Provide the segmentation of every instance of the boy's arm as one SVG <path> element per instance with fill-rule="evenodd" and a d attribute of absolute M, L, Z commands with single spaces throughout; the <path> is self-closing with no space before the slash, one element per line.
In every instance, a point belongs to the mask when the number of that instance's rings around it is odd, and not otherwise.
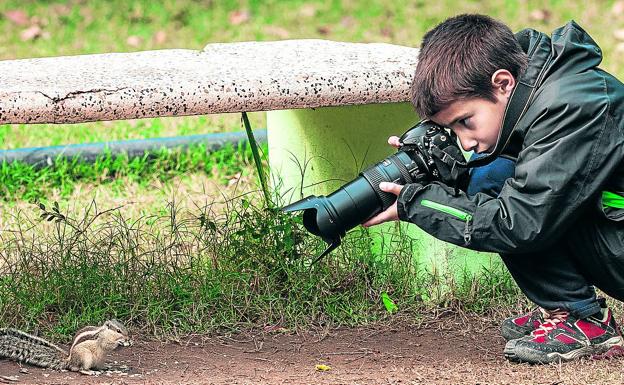
<path fill-rule="evenodd" d="M 406 185 L 399 195 L 397 207 L 399 218 L 416 224 L 427 232 L 440 239 L 476 250 L 504 253 L 525 252 L 542 248 L 558 239 L 564 232 L 580 215 L 584 209 L 598 203 L 602 187 L 624 157 L 622 134 L 609 113 L 609 99 L 574 105 L 568 104 L 546 107 L 533 113 L 535 117 L 525 139 L 525 148 L 519 155 L 514 178 L 507 180 L 497 199 L 480 193 L 472 197 L 439 183 L 424 186 L 416 184 Z"/>

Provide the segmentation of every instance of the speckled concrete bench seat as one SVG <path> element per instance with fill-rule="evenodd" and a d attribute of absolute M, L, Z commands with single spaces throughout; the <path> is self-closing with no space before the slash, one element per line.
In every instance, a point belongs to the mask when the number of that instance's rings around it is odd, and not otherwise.
<path fill-rule="evenodd" d="M 260 111 L 397 102 L 409 100 L 408 92 L 419 49 L 387 44 L 344 43 L 320 40 L 288 40 L 290 41 L 210 44 L 202 51 L 175 49 L 129 53 L 116 53 L 18 60 L 0 61 L 0 123 L 70 123 L 91 121 L 248 111 Z"/>

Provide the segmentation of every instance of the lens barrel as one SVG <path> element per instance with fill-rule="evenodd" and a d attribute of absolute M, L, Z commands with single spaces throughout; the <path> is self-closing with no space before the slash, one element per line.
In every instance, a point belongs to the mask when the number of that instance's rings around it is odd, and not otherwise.
<path fill-rule="evenodd" d="M 430 144 L 437 140 L 451 146 L 455 145 L 443 128 L 430 121 L 424 120 L 404 133 L 400 139 L 402 146 L 400 150 L 360 173 L 358 177 L 341 187 L 330 195 L 317 197 L 313 195 L 285 207 L 281 210 L 288 212 L 303 210 L 303 224 L 310 233 L 321 237 L 330 245 L 317 259 L 322 257 L 338 246 L 346 232 L 388 208 L 396 201 L 395 194 L 383 192 L 379 187 L 380 182 L 392 182 L 403 185 L 416 182 L 424 184 L 437 179 L 438 171 L 429 151 Z M 461 158 L 461 151 L 458 150 L 457 158 Z"/>
<path fill-rule="evenodd" d="M 402 184 L 413 182 L 408 169 L 415 167 L 415 163 L 406 152 L 399 152 L 392 155 L 364 171 L 354 180 L 344 185 L 328 196 L 311 196 L 301 201 L 285 207 L 283 211 L 290 211 L 305 210 L 303 216 L 303 224 L 310 233 L 320 236 L 325 240 L 343 236 L 349 230 L 391 206 L 397 198 L 394 194 L 382 191 L 379 187 L 379 182 L 391 182 Z"/>

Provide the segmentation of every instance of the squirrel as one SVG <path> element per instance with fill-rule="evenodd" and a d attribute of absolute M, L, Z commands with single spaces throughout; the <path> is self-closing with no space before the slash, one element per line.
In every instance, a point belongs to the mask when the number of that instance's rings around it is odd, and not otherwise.
<path fill-rule="evenodd" d="M 121 346 L 132 346 L 126 327 L 117 320 L 108 320 L 100 327 L 88 326 L 79 330 L 73 339 L 69 352 L 58 346 L 44 339 L 13 328 L 0 328 L 0 358 L 8 358 L 16 361 L 50 369 L 75 371 L 89 375 L 96 374 L 92 369 L 97 370 L 103 368 L 104 361 L 107 354 Z"/>

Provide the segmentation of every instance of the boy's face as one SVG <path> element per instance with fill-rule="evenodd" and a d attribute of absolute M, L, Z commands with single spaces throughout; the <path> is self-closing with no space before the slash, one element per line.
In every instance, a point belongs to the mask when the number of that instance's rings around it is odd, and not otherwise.
<path fill-rule="evenodd" d="M 477 153 L 485 153 L 493 151 L 499 135 L 506 106 L 506 99 L 493 102 L 489 100 L 480 98 L 470 98 L 455 101 L 432 117 L 433 121 L 443 126 L 450 128 L 458 137 L 462 147 L 466 151 L 473 151 Z"/>
<path fill-rule="evenodd" d="M 431 117 L 433 121 L 440 125 L 450 128 L 458 137 L 462 147 L 466 151 L 473 151 L 477 153 L 488 153 L 494 150 L 501 129 L 507 103 L 515 86 L 515 80 L 509 71 L 502 69 L 496 71 L 491 78 L 494 101 L 476 97 L 457 100 Z"/>

